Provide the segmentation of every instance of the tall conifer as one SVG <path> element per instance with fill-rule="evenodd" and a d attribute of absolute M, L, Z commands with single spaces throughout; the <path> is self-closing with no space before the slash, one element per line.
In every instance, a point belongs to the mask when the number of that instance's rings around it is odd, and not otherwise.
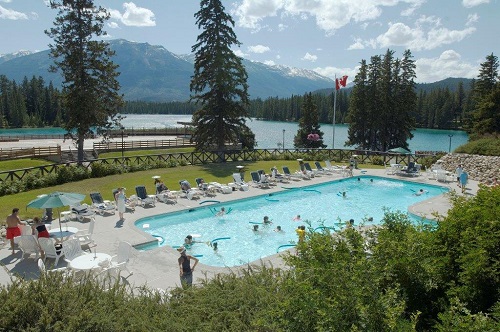
<path fill-rule="evenodd" d="M 63 0 L 59 1 L 51 0 L 50 7 L 58 11 L 53 28 L 45 31 L 48 36 L 54 40 L 54 44 L 50 44 L 50 54 L 54 61 L 53 71 L 61 71 L 63 78 L 63 106 L 66 112 L 64 127 L 68 132 L 74 133 L 78 151 L 78 162 L 82 162 L 84 158 L 83 150 L 85 137 L 91 133 L 91 128 L 110 126 L 114 117 L 123 103 L 122 97 L 118 93 L 120 86 L 117 80 L 118 75 L 117 66 L 110 60 L 114 53 L 106 42 L 92 39 L 106 34 L 103 30 L 104 22 L 109 19 L 110 15 L 103 7 L 95 7 L 93 0 Z"/>
<path fill-rule="evenodd" d="M 195 70 L 190 85 L 190 89 L 193 94 L 190 98 L 200 105 L 200 109 L 195 112 L 193 116 L 195 127 L 194 139 L 197 149 L 215 148 L 219 151 L 226 150 L 226 143 L 242 143 L 243 147 L 253 148 L 255 144 L 255 136 L 246 125 L 247 109 L 249 102 L 247 78 L 248 76 L 240 58 L 234 54 L 231 47 L 241 45 L 233 30 L 234 22 L 231 16 L 225 13 L 225 9 L 220 0 L 201 0 L 200 9 L 195 15 L 197 27 L 202 31 L 192 49 L 195 54 Z"/>

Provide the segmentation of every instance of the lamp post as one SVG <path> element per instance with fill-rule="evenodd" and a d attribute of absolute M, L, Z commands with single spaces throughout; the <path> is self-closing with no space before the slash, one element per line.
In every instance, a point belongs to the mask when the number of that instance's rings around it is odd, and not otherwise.
<path fill-rule="evenodd" d="M 449 153 L 451 153 L 451 149 L 452 137 L 455 135 L 451 134 L 448 134 L 449 140 Z"/>
<path fill-rule="evenodd" d="M 283 153 L 285 150 L 285 129 L 282 130 L 283 134 L 283 141 L 282 145 L 283 149 Z"/>
<path fill-rule="evenodd" d="M 121 148 L 122 162 L 123 164 L 124 156 L 124 129 L 126 129 L 122 126 L 120 127 L 121 131 Z"/>

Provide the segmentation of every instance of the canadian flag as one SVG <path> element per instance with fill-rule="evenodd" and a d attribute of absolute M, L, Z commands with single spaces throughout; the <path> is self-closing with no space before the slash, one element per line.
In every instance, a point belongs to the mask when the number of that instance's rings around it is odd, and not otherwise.
<path fill-rule="evenodd" d="M 342 87 L 346 87 L 347 81 L 348 76 L 346 75 L 345 75 L 341 77 L 343 78 L 337 79 L 336 80 L 336 90 L 338 90 Z"/>

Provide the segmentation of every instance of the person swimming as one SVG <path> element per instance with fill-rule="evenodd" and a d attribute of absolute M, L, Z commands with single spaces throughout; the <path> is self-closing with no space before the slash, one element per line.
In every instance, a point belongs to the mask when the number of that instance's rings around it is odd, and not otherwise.
<path fill-rule="evenodd" d="M 418 190 L 420 191 L 414 193 L 415 196 L 419 196 L 427 192 L 422 189 Z"/>
<path fill-rule="evenodd" d="M 300 221 L 301 220 L 301 216 L 300 215 L 296 215 L 293 219 L 293 221 Z"/>
<path fill-rule="evenodd" d="M 216 213 L 216 216 L 222 216 L 226 214 L 225 208 L 224 207 L 220 207 L 222 208 Z"/>

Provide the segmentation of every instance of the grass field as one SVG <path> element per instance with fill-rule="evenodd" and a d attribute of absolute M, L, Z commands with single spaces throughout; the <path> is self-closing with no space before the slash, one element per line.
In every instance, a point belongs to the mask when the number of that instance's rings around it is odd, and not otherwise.
<path fill-rule="evenodd" d="M 0 172 L 33 167 L 41 166 L 46 165 L 54 163 L 53 162 L 42 159 L 14 159 L 16 160 L 12 160 L 2 161 L 0 163 Z"/>

